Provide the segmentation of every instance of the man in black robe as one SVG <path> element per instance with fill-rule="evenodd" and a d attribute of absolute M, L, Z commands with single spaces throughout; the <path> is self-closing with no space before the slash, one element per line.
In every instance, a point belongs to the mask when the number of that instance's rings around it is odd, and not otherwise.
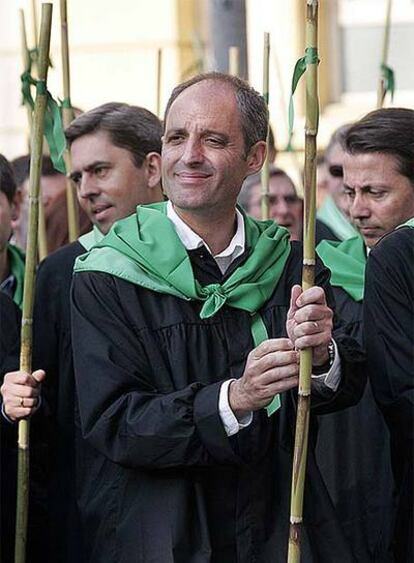
<path fill-rule="evenodd" d="M 76 496 L 75 468 L 76 460 L 82 472 L 87 460 L 76 447 L 76 434 L 74 422 L 75 398 L 70 325 L 70 288 L 74 261 L 106 233 L 115 221 L 132 213 L 138 204 L 163 200 L 160 181 L 161 124 L 157 117 L 146 109 L 121 103 L 107 103 L 81 115 L 65 131 L 71 149 L 72 165 L 72 177 L 78 189 L 78 197 L 80 204 L 94 225 L 94 230 L 49 256 L 41 264 L 37 273 L 34 315 L 34 350 L 33 367 L 40 369 L 33 374 L 38 381 L 44 379 L 41 408 L 34 417 L 36 425 L 42 427 L 42 439 L 48 446 L 44 456 L 48 469 L 44 479 L 47 488 L 48 524 L 42 523 L 44 561 L 80 563 L 87 560 L 83 551 Z M 6 375 L 2 390 L 6 413 L 13 421 L 19 419 L 21 414 L 13 385 L 23 376 L 18 371 Z M 37 399 L 31 396 L 38 391 L 38 384 L 32 380 L 34 387 L 25 386 L 26 400 L 34 408 L 25 410 L 24 416 L 31 414 L 37 406 Z"/>
<path fill-rule="evenodd" d="M 89 562 L 230 563 L 286 562 L 293 439 L 298 376 L 297 349 L 312 346 L 314 354 L 314 408 L 321 412 L 345 406 L 360 396 L 362 376 L 358 371 L 358 348 L 353 340 L 338 335 L 336 344 L 332 339 L 332 304 L 327 272 L 317 265 L 316 286 L 301 294 L 301 244 L 289 242 L 289 233 L 272 222 L 257 222 L 234 208 L 243 179 L 261 168 L 265 155 L 268 114 L 263 98 L 240 79 L 212 72 L 177 86 L 167 104 L 162 155 L 163 185 L 171 202 L 138 208 L 136 215 L 118 223 L 88 255 L 77 260 L 73 285 L 72 324 L 75 370 L 82 432 L 91 449 L 93 461 L 81 479 L 84 502 L 82 509 L 87 533 Z M 352 562 L 310 450 L 305 505 L 302 560 L 307 563 Z"/>
<path fill-rule="evenodd" d="M 364 308 L 365 328 L 364 332 L 370 377 L 375 395 L 391 434 L 392 465 L 396 482 L 398 507 L 395 521 L 393 551 L 395 563 L 408 563 L 414 560 L 414 474 L 413 470 L 414 458 L 414 217 L 406 225 L 385 236 L 371 252 L 367 264 Z M 412 174 L 413 188 L 414 190 L 414 178 Z"/>
<path fill-rule="evenodd" d="M 362 343 L 363 322 L 364 275 L 368 250 L 373 248 L 381 237 L 412 216 L 414 212 L 414 196 L 412 164 L 414 160 L 414 110 L 391 108 L 372 112 L 349 128 L 344 137 L 344 175 L 345 193 L 349 200 L 349 213 L 361 235 L 340 243 L 324 241 L 318 247 L 318 253 L 332 273 L 331 279 L 338 313 L 346 322 L 349 331 Z M 393 483 L 388 429 L 373 397 L 372 386 L 368 384 L 361 401 L 353 407 L 320 419 L 317 451 L 317 461 L 333 501 L 345 533 L 352 546 L 355 558 L 359 563 L 393 561 L 391 542 L 394 514 Z M 372 329 L 369 321 L 365 330 Z M 375 468 L 375 481 L 373 481 L 373 468 Z M 369 361 L 367 367 L 372 372 Z"/>

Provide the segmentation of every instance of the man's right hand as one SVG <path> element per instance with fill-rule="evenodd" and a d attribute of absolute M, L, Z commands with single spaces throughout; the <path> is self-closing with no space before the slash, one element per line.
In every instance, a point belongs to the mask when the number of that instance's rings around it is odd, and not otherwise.
<path fill-rule="evenodd" d="M 22 371 L 9 372 L 5 375 L 3 384 L 0 389 L 3 401 L 3 409 L 6 416 L 11 420 L 16 421 L 31 416 L 36 410 L 39 404 L 40 397 L 41 383 L 46 377 L 44 370 L 36 370 L 32 374 Z"/>
<path fill-rule="evenodd" d="M 268 405 L 276 394 L 292 389 L 298 385 L 299 377 L 299 352 L 294 350 L 292 342 L 286 338 L 266 340 L 249 353 L 244 372 L 241 378 L 231 383 L 229 391 L 229 404 L 236 417 L 240 418 L 250 412 L 258 410 Z"/>

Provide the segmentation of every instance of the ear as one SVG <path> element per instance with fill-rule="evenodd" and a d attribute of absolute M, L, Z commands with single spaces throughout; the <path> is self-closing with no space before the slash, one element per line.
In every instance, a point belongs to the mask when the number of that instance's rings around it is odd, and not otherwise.
<path fill-rule="evenodd" d="M 266 157 L 266 141 L 259 141 L 251 147 L 246 158 L 247 166 L 248 166 L 247 175 L 248 176 L 259 172 L 263 165 Z"/>
<path fill-rule="evenodd" d="M 15 193 L 15 194 L 11 203 L 11 213 L 12 229 L 14 225 L 19 219 L 23 197 L 22 189 L 18 188 Z"/>
<path fill-rule="evenodd" d="M 144 164 L 146 168 L 146 174 L 148 186 L 150 188 L 156 187 L 160 185 L 161 177 L 161 155 L 155 152 L 151 152 L 146 155 Z"/>

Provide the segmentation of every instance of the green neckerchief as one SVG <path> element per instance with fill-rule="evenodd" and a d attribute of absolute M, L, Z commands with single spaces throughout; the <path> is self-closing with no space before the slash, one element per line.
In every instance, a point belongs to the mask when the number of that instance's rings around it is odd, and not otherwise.
<path fill-rule="evenodd" d="M 398 228 L 404 227 L 407 226 L 413 228 L 414 228 L 414 217 L 412 218 L 409 219 L 409 220 L 402 224 L 397 227 Z"/>
<path fill-rule="evenodd" d="M 317 214 L 317 218 L 327 225 L 336 236 L 341 240 L 346 240 L 358 236 L 358 232 L 352 225 L 338 208 L 333 200 L 332 196 L 327 196 Z"/>
<path fill-rule="evenodd" d="M 16 281 L 16 286 L 13 297 L 13 300 L 21 309 L 23 300 L 24 277 L 25 271 L 25 259 L 23 251 L 16 246 L 12 244 L 8 244 L 8 257 L 10 266 L 10 270 Z"/>
<path fill-rule="evenodd" d="M 341 287 L 356 301 L 362 301 L 364 292 L 364 280 L 366 261 L 366 252 L 363 240 L 360 235 L 341 242 L 324 240 L 320 242 L 316 249 L 325 266 L 331 270 L 331 285 Z"/>
<path fill-rule="evenodd" d="M 200 314 L 201 319 L 212 317 L 225 304 L 232 307 L 244 310 L 252 314 L 252 335 L 256 346 L 267 337 L 267 332 L 258 311 L 270 297 L 277 285 L 290 253 L 289 232 L 272 221 L 256 221 L 244 214 L 246 238 L 246 245 L 253 250 L 244 263 L 236 269 L 223 284 L 211 284 L 203 286 L 195 279 L 189 256 L 172 223 L 166 215 L 166 202 L 144 206 L 137 206 L 136 214 L 116 223 L 106 237 L 87 254 L 76 258 L 74 272 L 91 271 L 105 272 L 156 292 L 167 294 L 186 300 L 196 300 L 204 302 Z M 268 407 L 269 416 L 281 405 L 278 396 Z"/>
<path fill-rule="evenodd" d="M 78 242 L 88 251 L 99 242 L 103 239 L 105 235 L 95 226 L 93 226 L 93 229 L 78 238 Z"/>

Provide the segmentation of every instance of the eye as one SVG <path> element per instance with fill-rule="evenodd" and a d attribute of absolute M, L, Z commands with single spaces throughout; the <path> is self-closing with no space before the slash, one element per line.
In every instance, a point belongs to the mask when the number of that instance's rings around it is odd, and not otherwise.
<path fill-rule="evenodd" d="M 344 190 L 344 194 L 348 197 L 352 199 L 355 197 L 355 192 L 352 190 L 345 188 Z"/>
<path fill-rule="evenodd" d="M 385 196 L 387 192 L 383 190 L 377 189 L 371 189 L 369 192 L 369 193 L 373 198 L 378 199 L 379 199 Z"/>
<path fill-rule="evenodd" d="M 166 142 L 169 144 L 179 144 L 184 139 L 184 135 L 178 134 L 172 134 L 168 136 Z"/>
<path fill-rule="evenodd" d="M 214 137 L 206 137 L 205 140 L 206 143 L 214 147 L 223 147 L 225 144 L 225 142 L 221 139 Z"/>
<path fill-rule="evenodd" d="M 99 178 L 103 178 L 107 172 L 108 171 L 108 167 L 100 166 L 98 166 L 94 168 L 94 174 Z"/>
<path fill-rule="evenodd" d="M 81 175 L 79 174 L 75 174 L 71 175 L 71 177 L 72 182 L 76 185 L 79 185 L 81 179 Z"/>

